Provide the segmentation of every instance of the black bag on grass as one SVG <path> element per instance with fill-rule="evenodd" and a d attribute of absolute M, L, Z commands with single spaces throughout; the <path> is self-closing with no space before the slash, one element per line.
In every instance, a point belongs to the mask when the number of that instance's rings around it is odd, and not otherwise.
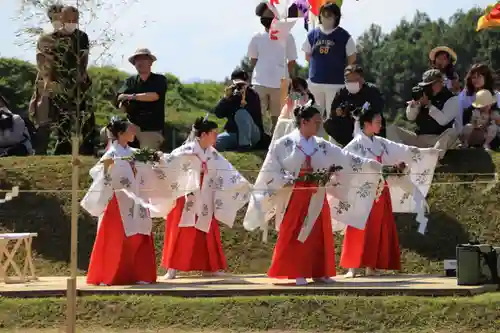
<path fill-rule="evenodd" d="M 470 242 L 467 244 L 458 245 L 456 249 L 457 265 L 457 285 L 467 285 L 500 284 L 499 270 L 498 266 L 500 250 L 499 252 L 490 245 L 486 244 L 481 244 Z"/>

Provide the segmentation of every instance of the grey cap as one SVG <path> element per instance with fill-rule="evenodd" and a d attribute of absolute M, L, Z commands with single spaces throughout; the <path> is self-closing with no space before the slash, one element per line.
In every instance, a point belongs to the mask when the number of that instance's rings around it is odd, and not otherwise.
<path fill-rule="evenodd" d="M 426 86 L 432 84 L 437 81 L 439 80 L 443 80 L 444 78 L 443 74 L 437 69 L 430 69 L 425 72 L 422 76 L 422 82 L 419 83 L 419 86 Z"/>

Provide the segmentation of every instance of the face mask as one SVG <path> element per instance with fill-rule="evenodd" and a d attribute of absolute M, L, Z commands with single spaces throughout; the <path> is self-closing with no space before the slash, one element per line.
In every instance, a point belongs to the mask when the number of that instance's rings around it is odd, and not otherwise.
<path fill-rule="evenodd" d="M 52 25 L 55 31 L 56 30 L 60 30 L 62 28 L 63 24 L 62 25 L 61 21 L 54 21 L 53 20 Z"/>
<path fill-rule="evenodd" d="M 297 92 L 294 92 L 290 93 L 290 96 L 291 100 L 296 101 L 298 101 L 302 99 L 303 97 L 301 93 Z"/>
<path fill-rule="evenodd" d="M 66 23 L 65 25 L 64 23 L 64 28 L 68 33 L 72 33 L 76 30 L 77 26 L 77 24 L 75 23 Z"/>
<path fill-rule="evenodd" d="M 350 92 L 348 93 L 354 94 L 358 93 L 360 90 L 360 84 L 357 82 L 347 82 L 346 85 L 346 89 Z"/>
<path fill-rule="evenodd" d="M 321 20 L 323 28 L 328 29 L 333 29 L 335 24 L 335 18 L 331 17 L 321 17 Z"/>
<path fill-rule="evenodd" d="M 262 25 L 267 29 L 269 29 L 271 26 L 273 20 L 274 20 L 273 18 L 263 17 L 260 20 Z"/>

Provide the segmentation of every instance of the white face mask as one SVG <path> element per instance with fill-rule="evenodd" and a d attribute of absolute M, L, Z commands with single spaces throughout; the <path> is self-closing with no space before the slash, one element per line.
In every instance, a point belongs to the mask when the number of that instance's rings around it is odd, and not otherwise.
<path fill-rule="evenodd" d="M 53 20 L 52 25 L 55 31 L 56 30 L 60 30 L 62 28 L 63 24 L 62 25 L 61 21 L 54 21 Z"/>
<path fill-rule="evenodd" d="M 346 89 L 350 92 L 348 93 L 354 94 L 358 93 L 360 90 L 360 86 L 359 82 L 347 82 L 345 86 L 346 86 Z"/>
<path fill-rule="evenodd" d="M 64 28 L 66 32 L 71 33 L 72 33 L 76 30 L 77 26 L 77 24 L 75 23 L 66 23 L 65 25 L 64 23 Z"/>

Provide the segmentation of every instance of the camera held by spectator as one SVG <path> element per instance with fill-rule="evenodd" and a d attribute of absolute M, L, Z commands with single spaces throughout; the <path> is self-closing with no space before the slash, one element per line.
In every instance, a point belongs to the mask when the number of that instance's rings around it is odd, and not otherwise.
<path fill-rule="evenodd" d="M 412 88 L 412 100 L 416 102 L 420 101 L 424 96 L 428 96 L 426 97 L 429 98 L 433 95 L 431 87 L 427 86 L 423 86 L 417 85 Z"/>
<path fill-rule="evenodd" d="M 345 101 L 341 103 L 337 109 L 337 112 L 336 112 L 338 116 L 346 117 L 353 116 L 352 111 L 353 113 L 356 109 L 356 106 L 353 104 L 347 101 Z"/>

